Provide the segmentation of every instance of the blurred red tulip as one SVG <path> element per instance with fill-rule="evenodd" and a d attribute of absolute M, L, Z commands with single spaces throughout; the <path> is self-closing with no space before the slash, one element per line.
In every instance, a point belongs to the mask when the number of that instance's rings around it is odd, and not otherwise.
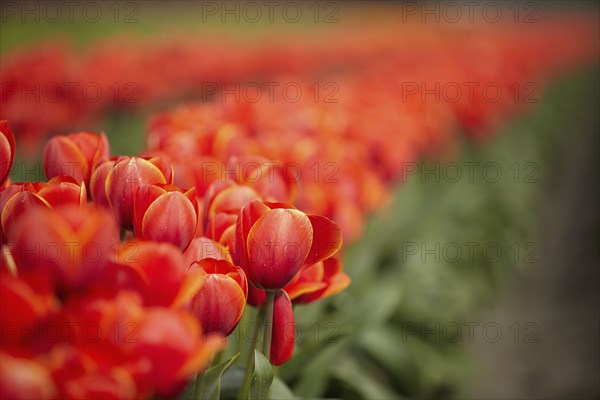
<path fill-rule="evenodd" d="M 42 400 L 47 399 L 53 399 L 57 397 L 57 391 L 50 372 L 38 362 L 34 360 L 25 358 L 15 357 L 3 351 L 0 351 L 0 390 L 0 398 L 5 399 L 23 400 L 36 399 Z"/>
<path fill-rule="evenodd" d="M 248 284 L 243 270 L 227 261 L 209 258 L 192 263 L 188 269 L 200 271 L 204 277 L 204 281 L 198 292 L 194 296 L 189 306 L 190 311 L 198 318 L 205 333 L 216 333 L 226 336 L 232 332 L 240 321 L 245 307 L 248 290 Z"/>
<path fill-rule="evenodd" d="M 8 178 L 8 176 L 11 170 L 14 159 L 16 149 L 15 138 L 6 120 L 0 120 L 0 189 L 4 187 Z"/>
<path fill-rule="evenodd" d="M 136 192 L 134 200 L 134 233 L 137 239 L 171 243 L 183 250 L 187 248 L 194 236 L 198 219 L 197 210 L 197 203 L 194 188 L 184 192 L 172 185 L 141 185 Z"/>
<path fill-rule="evenodd" d="M 110 149 L 105 133 L 98 134 L 90 132 L 80 132 L 64 136 L 54 136 L 46 144 L 43 155 L 44 170 L 47 178 L 50 179 L 56 176 L 71 176 L 78 182 L 82 182 L 88 185 L 92 171 L 97 165 L 107 160 L 110 155 Z"/>
<path fill-rule="evenodd" d="M 51 209 L 44 207 L 37 207 L 27 210 L 8 232 L 8 243 L 18 270 L 33 271 L 44 271 L 51 274 L 61 287 L 72 288 L 83 288 L 95 282 L 102 273 L 119 240 L 117 227 L 109 212 L 89 206 L 67 205 Z"/>
<path fill-rule="evenodd" d="M 290 203 L 294 201 L 296 196 L 297 186 L 295 180 L 288 178 L 279 162 L 272 161 L 264 157 L 247 154 L 230 157 L 227 161 L 225 171 L 234 171 L 234 179 L 239 184 L 249 186 L 256 190 L 264 200 L 274 202 L 281 201 Z"/>
<path fill-rule="evenodd" d="M 162 243 L 139 241 L 122 242 L 111 265 L 117 279 L 117 290 L 128 289 L 138 292 L 142 298 L 145 305 L 152 306 L 177 307 L 188 303 L 191 298 L 199 289 L 203 280 L 201 274 L 193 271 L 187 272 L 183 257 L 178 248 L 169 243 Z"/>
<path fill-rule="evenodd" d="M 133 228 L 133 210 L 135 194 L 139 186 L 143 184 L 172 184 L 172 168 L 168 162 L 162 159 L 156 158 L 147 159 L 135 157 L 122 157 L 116 163 L 109 173 L 105 184 L 106 196 L 115 217 L 121 226 L 128 229 Z"/>
<path fill-rule="evenodd" d="M 256 199 L 261 199 L 256 191 L 250 187 L 237 184 L 232 181 L 215 181 L 208 189 L 204 199 L 203 218 L 204 234 L 212 239 L 216 241 L 222 242 L 221 239 L 226 230 L 235 224 L 240 210 L 246 204 L 250 201 Z"/>
<path fill-rule="evenodd" d="M 281 365 L 290 360 L 293 354 L 294 349 L 295 337 L 294 317 L 293 312 L 292 303 L 288 295 L 285 291 L 278 291 L 275 298 L 273 319 L 272 334 L 270 352 L 270 360 L 272 364 L 276 366 Z"/>

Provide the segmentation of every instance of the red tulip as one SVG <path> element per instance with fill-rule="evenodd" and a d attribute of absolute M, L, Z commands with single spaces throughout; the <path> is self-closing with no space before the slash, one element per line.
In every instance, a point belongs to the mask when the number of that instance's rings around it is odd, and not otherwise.
<path fill-rule="evenodd" d="M 256 190 L 266 201 L 278 201 L 293 202 L 296 196 L 297 186 L 295 181 L 286 177 L 281 166 L 278 163 L 257 155 L 239 155 L 228 158 L 225 171 L 235 171 L 235 179 L 238 184 L 249 186 Z"/>
<path fill-rule="evenodd" d="M 0 238 L 8 234 L 8 231 L 14 222 L 29 209 L 36 206 L 55 207 L 65 205 L 85 205 L 87 200 L 85 185 L 82 183 L 77 183 L 73 178 L 65 176 L 52 178 L 49 182 L 29 182 L 14 184 L 5 190 L 0 195 Z"/>
<path fill-rule="evenodd" d="M 73 177 L 78 182 L 83 182 L 88 185 L 92 171 L 95 166 L 105 161 L 109 158 L 110 152 L 108 141 L 104 133 L 98 134 L 90 132 L 80 132 L 64 136 L 54 136 L 48 141 L 44 150 L 43 157 L 44 170 L 48 179 L 61 175 Z"/>
<path fill-rule="evenodd" d="M 7 120 L 0 120 L 0 188 L 4 187 L 8 178 L 14 159 L 16 148 L 14 135 L 9 126 Z"/>
<path fill-rule="evenodd" d="M 338 251 L 342 244 L 341 232 L 338 226 L 330 220 L 324 217 L 305 214 L 289 205 L 281 203 L 265 203 L 255 200 L 243 207 L 237 220 L 235 245 L 241 264 L 249 279 L 255 286 L 261 289 L 280 289 L 286 286 L 294 277 L 303 265 L 310 265 L 329 257 Z"/>
<path fill-rule="evenodd" d="M 150 366 L 145 373 L 145 381 L 147 386 L 155 389 L 156 393 L 162 397 L 171 398 L 177 393 L 194 374 L 205 369 L 213 358 L 223 347 L 225 343 L 219 335 L 206 334 L 193 316 L 181 311 L 169 310 L 162 308 L 150 308 L 139 325 L 138 339 L 133 345 L 133 355 L 140 359 L 142 363 Z"/>
<path fill-rule="evenodd" d="M 142 185 L 137 190 L 134 200 L 134 233 L 137 239 L 171 243 L 183 250 L 188 246 L 193 238 L 198 219 L 197 206 L 194 187 L 184 193 L 172 185 Z"/>
<path fill-rule="evenodd" d="M 172 184 L 172 167 L 165 160 L 156 158 L 145 159 L 136 157 L 124 157 L 118 160 L 108 175 L 106 182 L 106 196 L 114 215 L 121 226 L 129 229 L 133 228 L 133 211 L 135 194 L 139 186 L 143 184 Z"/>
<path fill-rule="evenodd" d="M 252 200 L 260 198 L 257 192 L 250 187 L 236 184 L 232 181 L 217 181 L 211 185 L 208 189 L 204 199 L 203 218 L 204 234 L 214 240 L 221 242 L 221 239 L 227 229 L 235 225 L 239 212 L 243 206 Z"/>
<path fill-rule="evenodd" d="M 199 261 L 206 258 L 210 258 L 232 262 L 231 254 L 230 253 L 225 246 L 211 239 L 204 237 L 198 237 L 194 239 L 183 253 L 184 261 L 184 266 L 189 267 L 194 261 Z"/>
<path fill-rule="evenodd" d="M 179 250 L 173 245 L 169 243 L 162 243 L 138 241 L 132 241 L 121 244 L 110 267 L 114 272 L 116 290 L 128 289 L 138 292 L 146 305 L 153 306 L 175 307 L 186 304 L 198 290 L 202 283 L 202 277 L 197 273 L 186 272 L 186 266 Z"/>
<path fill-rule="evenodd" d="M 272 333 L 270 352 L 270 360 L 272 364 L 278 366 L 290 360 L 293 354 L 295 338 L 294 319 L 292 303 L 288 295 L 285 291 L 278 291 L 275 298 L 274 307 Z"/>
<path fill-rule="evenodd" d="M 50 274 L 60 286 L 70 288 L 82 288 L 94 283 L 101 276 L 110 257 L 116 248 L 118 241 L 118 229 L 113 219 L 108 212 L 89 206 L 82 207 L 70 205 L 50 209 L 45 207 L 36 207 L 29 210 L 21 216 L 8 233 L 8 241 L 11 252 L 18 270 L 31 271 L 44 271 Z"/>
<path fill-rule="evenodd" d="M 193 298 L 189 306 L 190 310 L 199 320 L 205 333 L 216 333 L 226 336 L 232 332 L 240 321 L 246 302 L 248 286 L 243 270 L 227 261 L 207 258 L 200 261 L 194 262 L 188 269 L 200 271 L 205 278 L 203 284 Z"/>

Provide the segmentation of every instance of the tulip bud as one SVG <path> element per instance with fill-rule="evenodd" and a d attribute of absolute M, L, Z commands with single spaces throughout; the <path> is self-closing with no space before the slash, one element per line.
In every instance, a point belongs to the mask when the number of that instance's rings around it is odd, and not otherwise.
<path fill-rule="evenodd" d="M 4 187 L 8 178 L 14 159 L 16 148 L 14 135 L 9 126 L 7 120 L 0 120 L 0 188 Z"/>
<path fill-rule="evenodd" d="M 172 171 L 169 164 L 159 158 L 146 159 L 135 157 L 124 157 L 118 160 L 109 173 L 105 184 L 106 196 L 115 217 L 121 226 L 129 229 L 133 228 L 133 210 L 135 193 L 140 185 L 145 184 L 172 184 Z"/>
<path fill-rule="evenodd" d="M 170 185 L 143 185 L 138 188 L 134 200 L 134 233 L 137 239 L 171 243 L 183 250 L 189 245 L 194 236 L 198 218 L 195 194 L 195 189 L 193 188 L 184 193 L 174 186 Z"/>
<path fill-rule="evenodd" d="M 285 291 L 278 291 L 275 298 L 274 307 L 272 332 L 270 352 L 270 360 L 272 364 L 276 366 L 281 365 L 290 360 L 293 355 L 295 338 L 294 319 L 292 303 L 289 297 Z"/>
<path fill-rule="evenodd" d="M 191 312 L 198 318 L 205 333 L 215 333 L 227 336 L 235 329 L 241 318 L 245 307 L 248 290 L 247 280 L 242 269 L 224 260 L 218 260 L 211 258 L 207 258 L 200 261 L 194 262 L 188 269 L 201 271 L 205 278 L 200 289 L 193 298 L 189 306 Z"/>
<path fill-rule="evenodd" d="M 90 132 L 81 132 L 63 136 L 54 136 L 47 143 L 43 155 L 43 160 L 44 170 L 47 178 L 50 179 L 56 176 L 71 176 L 78 182 L 83 182 L 88 185 L 93 168 L 97 165 L 105 161 L 109 158 L 110 152 L 108 141 L 104 133 L 98 134 Z"/>

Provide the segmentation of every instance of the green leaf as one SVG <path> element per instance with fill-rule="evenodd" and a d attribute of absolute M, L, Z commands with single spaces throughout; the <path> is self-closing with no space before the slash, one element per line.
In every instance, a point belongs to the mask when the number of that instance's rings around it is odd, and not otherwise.
<path fill-rule="evenodd" d="M 267 398 L 267 394 L 274 378 L 273 370 L 271 364 L 262 353 L 255 349 L 255 365 L 254 372 L 250 388 L 249 399 L 258 399 L 262 400 Z"/>
<path fill-rule="evenodd" d="M 206 371 L 204 377 L 204 381 L 201 394 L 201 398 L 204 399 L 218 400 L 220 397 L 221 379 L 224 372 L 228 370 L 235 362 L 240 353 L 238 353 L 230 359 L 224 362 L 212 367 Z"/>
<path fill-rule="evenodd" d="M 291 389 L 287 386 L 285 382 L 279 378 L 280 377 L 275 376 L 271 388 L 270 398 L 273 400 L 292 400 L 297 398 L 293 393 Z"/>

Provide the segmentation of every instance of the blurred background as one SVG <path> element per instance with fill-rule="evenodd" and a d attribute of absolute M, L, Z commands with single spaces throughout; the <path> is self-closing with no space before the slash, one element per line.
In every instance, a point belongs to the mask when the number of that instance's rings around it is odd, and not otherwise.
<path fill-rule="evenodd" d="M 330 215 L 343 225 L 346 240 L 345 267 L 353 282 L 349 289 L 326 302 L 297 307 L 298 342 L 302 351 L 277 372 L 299 398 L 351 398 L 596 399 L 600 397 L 599 242 L 599 135 L 598 4 L 594 2 L 353 2 L 111 2 L 6 2 L 2 2 L 0 36 L 1 119 L 8 119 L 17 138 L 17 159 L 10 178 L 14 181 L 44 180 L 40 157 L 46 137 L 85 129 L 108 134 L 113 155 L 137 154 L 150 147 L 153 117 L 169 115 L 182 104 L 201 104 L 214 114 L 225 108 L 243 128 L 242 137 L 260 137 L 262 130 L 279 128 L 273 143 L 295 142 L 283 127 L 310 126 L 294 120 L 300 115 L 327 115 L 317 135 L 327 150 L 321 160 L 341 163 L 340 180 L 319 188 L 325 196 L 342 197 Z M 264 88 L 267 81 L 279 88 L 291 81 L 305 89 L 301 101 L 262 98 L 258 103 L 245 89 L 250 82 Z M 478 89 L 487 85 L 505 90 L 500 97 Z M 464 88 L 476 88 L 474 98 Z M 340 140 L 330 138 L 343 130 Z"/>

